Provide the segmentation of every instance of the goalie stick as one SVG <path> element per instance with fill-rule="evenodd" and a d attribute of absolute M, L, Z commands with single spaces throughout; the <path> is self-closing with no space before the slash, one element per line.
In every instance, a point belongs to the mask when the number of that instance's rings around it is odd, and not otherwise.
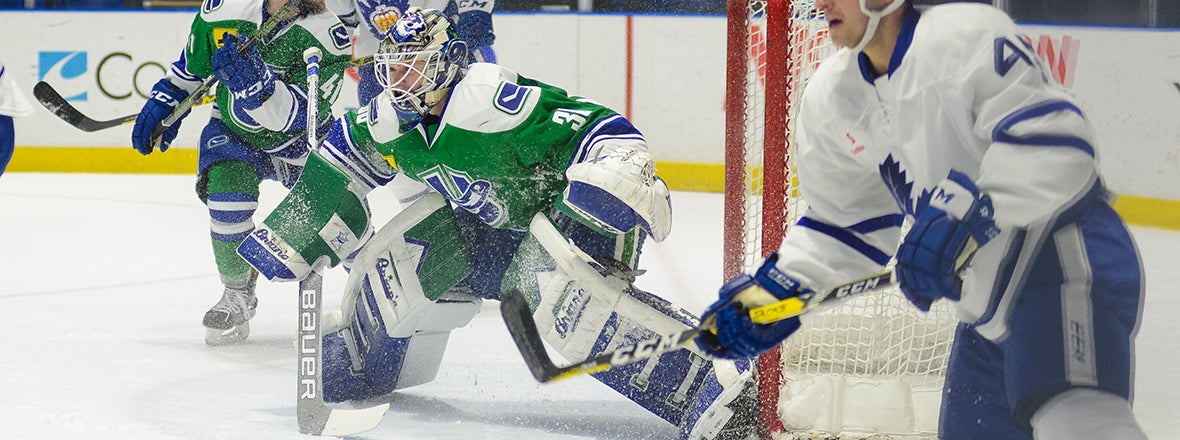
<path fill-rule="evenodd" d="M 546 350 L 524 294 L 517 290 L 510 290 L 503 295 L 501 306 L 501 313 L 511 335 L 531 372 L 538 382 L 542 383 L 605 371 L 613 367 L 627 364 L 657 356 L 683 347 L 704 331 L 711 331 L 715 325 L 711 322 L 676 333 L 621 346 L 613 350 L 603 352 L 588 359 L 565 366 L 558 366 L 553 363 Z M 750 314 L 753 323 L 767 324 L 802 315 L 837 303 L 848 296 L 876 291 L 893 286 L 893 271 L 887 270 L 819 292 L 812 292 L 751 309 Z"/>
<path fill-rule="evenodd" d="M 324 264 L 316 264 L 311 273 L 300 282 L 299 321 L 299 340 L 297 406 L 297 417 L 300 430 L 304 434 L 341 436 L 354 434 L 372 429 L 382 422 L 384 414 L 389 407 L 388 403 L 364 409 L 351 410 L 327 407 L 323 399 L 323 385 L 322 374 L 323 364 L 322 277 L 319 273 Z M 310 47 L 302 54 L 307 66 L 309 106 L 307 113 L 307 141 L 312 148 L 317 147 L 316 124 L 318 109 L 316 104 L 319 74 L 319 63 L 322 53 L 318 47 Z"/>

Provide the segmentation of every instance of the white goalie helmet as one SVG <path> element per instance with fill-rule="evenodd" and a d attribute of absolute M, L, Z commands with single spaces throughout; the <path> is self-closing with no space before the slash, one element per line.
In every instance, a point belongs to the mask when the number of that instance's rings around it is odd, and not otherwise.
<path fill-rule="evenodd" d="M 451 22 L 437 10 L 410 8 L 387 33 L 374 57 L 376 78 L 386 94 L 398 109 L 425 115 L 431 107 L 445 96 L 445 92 L 462 78 L 468 67 L 470 54 L 467 43 L 458 38 Z"/>

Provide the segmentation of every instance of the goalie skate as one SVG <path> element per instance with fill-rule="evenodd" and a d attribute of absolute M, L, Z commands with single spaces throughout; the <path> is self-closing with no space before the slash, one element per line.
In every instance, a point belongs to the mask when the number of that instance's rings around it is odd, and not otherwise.
<path fill-rule="evenodd" d="M 254 277 L 246 287 L 231 287 L 227 286 L 220 301 L 207 311 L 203 319 L 203 324 L 207 329 L 205 340 L 208 345 L 215 346 L 234 344 L 244 341 L 249 335 L 249 320 L 255 315 L 257 304 L 257 299 L 254 294 Z"/>

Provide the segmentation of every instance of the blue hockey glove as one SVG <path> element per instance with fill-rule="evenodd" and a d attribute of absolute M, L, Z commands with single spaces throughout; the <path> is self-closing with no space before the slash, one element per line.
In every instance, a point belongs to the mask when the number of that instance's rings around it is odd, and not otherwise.
<path fill-rule="evenodd" d="M 965 174 L 952 170 L 949 176 L 935 188 L 929 205 L 918 214 L 914 224 L 898 249 L 896 270 L 902 291 L 913 304 L 923 311 L 928 311 L 933 301 L 945 297 L 957 301 L 960 297 L 962 283 L 958 274 L 974 254 L 975 250 L 999 234 L 999 229 L 994 225 L 992 201 L 988 195 L 982 194 L 973 182 Z"/>
<path fill-rule="evenodd" d="M 171 115 L 178 105 L 188 97 L 189 93 L 183 89 L 173 85 L 168 78 L 163 78 L 154 85 L 150 93 L 150 97 L 145 103 L 136 119 L 131 138 L 133 148 L 143 155 L 151 154 L 154 146 L 150 135 L 167 117 Z M 192 110 L 187 111 L 170 127 L 162 133 L 158 147 L 161 152 L 167 151 L 171 143 L 176 137 L 182 120 Z"/>
<path fill-rule="evenodd" d="M 716 332 L 703 332 L 695 341 L 701 350 L 714 357 L 730 359 L 752 358 L 771 349 L 796 331 L 801 326 L 798 316 L 769 324 L 754 324 L 749 317 L 749 308 L 768 304 L 772 301 L 793 297 L 812 290 L 802 286 L 801 282 L 780 271 L 775 265 L 778 259 L 778 253 L 771 253 L 753 276 L 742 274 L 722 286 L 719 293 L 720 299 L 709 307 L 702 317 L 701 322 L 706 323 L 714 319 Z M 775 298 L 766 298 L 765 293 L 771 294 Z M 764 297 L 759 302 L 758 296 Z"/>
<path fill-rule="evenodd" d="M 252 47 L 245 56 L 239 55 L 239 41 L 235 35 L 227 33 L 224 38 L 224 45 L 214 53 L 211 59 L 211 66 L 217 79 L 227 87 L 232 93 L 234 105 L 249 110 L 256 109 L 275 92 L 275 77 L 272 70 L 266 65 L 259 52 L 257 46 Z"/>

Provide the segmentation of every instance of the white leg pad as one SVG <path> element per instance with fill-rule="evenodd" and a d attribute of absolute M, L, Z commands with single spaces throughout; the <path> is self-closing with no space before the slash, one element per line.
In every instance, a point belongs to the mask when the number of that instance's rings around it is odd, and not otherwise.
<path fill-rule="evenodd" d="M 431 382 L 436 378 L 445 350 L 451 330 L 466 326 L 480 310 L 481 299 L 474 298 L 470 301 L 448 301 L 442 300 L 422 309 L 422 319 L 418 320 L 419 326 L 410 339 L 395 389 L 402 389 Z"/>
<path fill-rule="evenodd" d="M 347 282 L 341 309 L 344 320 L 343 325 L 350 325 L 356 310 L 358 297 L 364 289 L 373 292 L 379 310 L 361 310 L 371 315 L 380 314 L 387 326 L 387 331 L 391 337 L 405 337 L 413 335 L 423 315 L 415 310 L 434 303 L 424 295 L 416 269 L 421 260 L 422 250 L 419 246 L 406 243 L 405 232 L 439 209 L 445 209 L 447 201 L 437 194 L 429 194 L 416 201 L 394 217 L 370 239 L 361 253 L 357 255 Z"/>
<path fill-rule="evenodd" d="M 411 338 L 397 385 L 398 389 L 429 382 L 435 377 L 451 330 L 467 325 L 480 309 L 481 299 L 473 296 L 453 297 L 445 295 L 436 301 L 425 296 L 417 271 L 424 252 L 422 246 L 407 241 L 404 234 L 439 209 L 449 209 L 444 199 L 436 193 L 429 193 L 398 214 L 377 232 L 356 257 L 354 267 L 348 278 L 340 314 L 332 320 L 332 330 L 346 329 L 345 337 L 354 372 L 363 366 L 361 350 L 375 334 L 358 334 L 353 324 L 359 317 L 365 325 L 383 325 L 383 329 L 372 330 L 391 338 Z"/>
<path fill-rule="evenodd" d="M 625 343 L 624 338 L 644 329 L 659 334 L 671 334 L 687 329 L 688 324 L 624 292 L 628 287 L 625 282 L 616 278 L 604 276 L 595 268 L 597 263 L 565 238 L 545 216 L 538 214 L 532 221 L 530 232 L 554 259 L 557 267 L 548 277 L 538 277 L 541 300 L 534 313 L 534 318 L 544 340 L 566 359 L 580 360 L 588 357 L 613 315 L 617 318 L 618 329 L 609 345 Z M 643 329 L 625 327 L 626 323 L 636 324 Z"/>

